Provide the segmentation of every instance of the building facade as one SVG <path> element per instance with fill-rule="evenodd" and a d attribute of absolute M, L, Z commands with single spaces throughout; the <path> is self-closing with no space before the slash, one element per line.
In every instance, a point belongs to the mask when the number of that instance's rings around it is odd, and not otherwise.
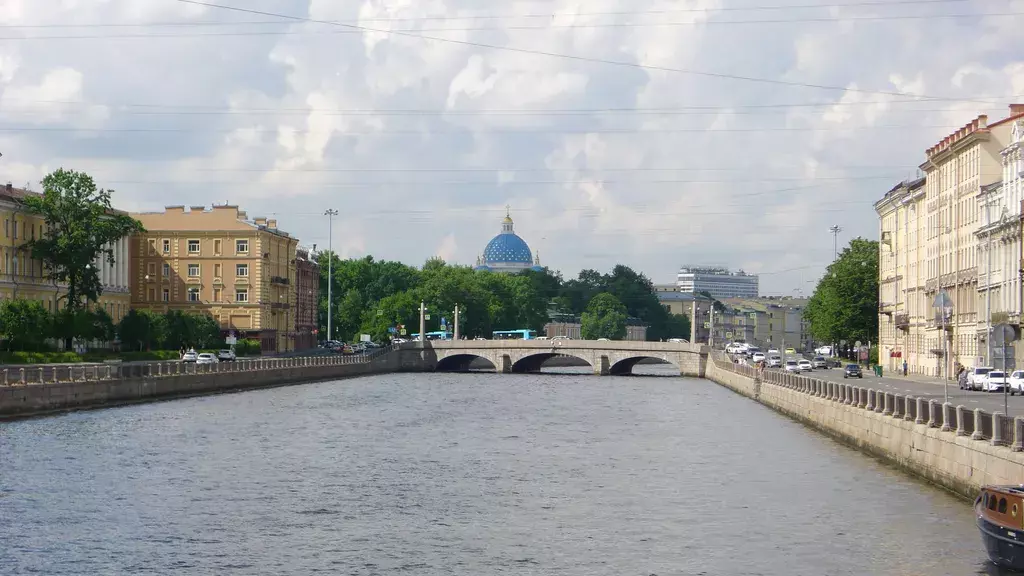
<path fill-rule="evenodd" d="M 682 267 L 677 275 L 677 285 L 680 291 L 686 293 L 698 293 L 707 292 L 715 298 L 757 298 L 759 294 L 759 279 L 757 275 L 748 274 L 741 270 L 734 272 L 724 268 L 712 267 Z"/>
<path fill-rule="evenodd" d="M 295 315 L 294 331 L 295 335 L 294 345 L 296 350 L 303 350 L 317 347 L 318 337 L 318 311 L 320 276 L 319 266 L 308 249 L 300 249 L 296 252 Z"/>
<path fill-rule="evenodd" d="M 0 217 L 3 221 L 3 234 L 0 238 L 2 255 L 0 259 L 0 298 L 38 301 L 53 313 L 66 307 L 62 297 L 66 292 L 66 286 L 54 283 L 49 277 L 48 271 L 42 262 L 34 259 L 23 247 L 26 242 L 46 234 L 46 224 L 42 217 L 26 212 L 20 201 L 27 195 L 38 195 L 38 193 L 14 187 L 8 184 L 0 190 Z M 125 238 L 112 247 L 115 261 L 112 265 L 103 257 L 92 264 L 97 267 L 102 285 L 102 292 L 96 304 L 107 312 L 116 324 L 130 309 L 129 283 L 129 239 Z"/>
<path fill-rule="evenodd" d="M 489 241 L 484 250 L 483 254 L 477 258 L 475 270 L 488 271 L 504 273 L 516 273 L 526 270 L 541 270 L 539 255 L 534 256 L 526 242 L 514 232 L 514 223 L 510 215 L 510 208 L 507 207 L 506 217 L 503 219 L 501 232 Z"/>
<path fill-rule="evenodd" d="M 134 214 L 147 231 L 133 238 L 131 245 L 131 276 L 135 284 L 131 297 L 133 307 L 161 312 L 176 310 L 210 314 L 219 322 L 224 333 L 260 341 L 262 353 L 295 351 L 296 291 L 296 239 L 277 228 L 276 220 L 261 218 L 250 219 L 237 206 L 223 205 L 208 209 L 202 206 L 171 206 L 160 212 Z"/>
<path fill-rule="evenodd" d="M 1003 152 L 1009 148 L 1014 127 L 1024 115 L 1024 105 L 1011 105 L 1008 117 L 990 125 L 986 115 L 979 116 L 926 151 L 926 161 L 920 165 L 924 183 L 901 183 L 875 205 L 880 218 L 879 323 L 880 360 L 892 369 L 901 369 L 905 359 L 909 372 L 935 376 L 952 377 L 957 366 L 975 366 L 987 362 L 988 332 L 992 317 L 987 313 L 989 295 L 998 295 L 1002 303 L 1012 299 L 1014 280 L 1002 271 L 1017 265 L 1002 263 L 1014 246 L 1009 240 L 1005 248 L 998 248 L 999 231 L 1020 207 L 1008 208 L 1004 219 L 1002 207 L 1006 202 L 998 185 L 1006 169 Z M 991 274 L 988 265 L 990 255 L 993 259 Z"/>

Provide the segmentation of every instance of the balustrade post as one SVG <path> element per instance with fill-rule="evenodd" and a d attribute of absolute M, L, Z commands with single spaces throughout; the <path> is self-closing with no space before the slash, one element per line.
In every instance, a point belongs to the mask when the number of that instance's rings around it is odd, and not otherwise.
<path fill-rule="evenodd" d="M 884 391 L 880 390 L 875 390 L 875 412 L 882 413 L 884 409 Z"/>
<path fill-rule="evenodd" d="M 1011 451 L 1018 452 L 1024 451 L 1024 418 L 1018 416 L 1014 418 L 1014 423 L 1013 427 L 1014 433 L 1013 443 L 1011 447 Z M 5 379 L 6 381 L 6 374 Z"/>
<path fill-rule="evenodd" d="M 871 411 L 875 411 L 875 394 L 873 389 L 868 389 L 867 398 L 866 410 Z"/>
<path fill-rule="evenodd" d="M 983 440 L 983 418 L 981 409 L 974 409 L 973 413 L 974 419 L 974 431 L 971 436 L 972 440 Z"/>
<path fill-rule="evenodd" d="M 898 419 L 902 419 L 904 415 L 905 403 L 904 395 L 896 394 L 893 397 L 893 417 Z"/>
<path fill-rule="evenodd" d="M 858 387 L 858 408 L 865 409 L 867 405 L 868 398 L 867 389 L 863 387 Z"/>
<path fill-rule="evenodd" d="M 45 383 L 44 372 L 44 368 L 40 367 L 39 370 L 39 381 L 40 385 Z"/>
<path fill-rule="evenodd" d="M 19 368 L 19 380 L 21 385 L 26 385 L 26 378 L 25 369 L 23 368 Z"/>
<path fill-rule="evenodd" d="M 8 387 L 9 383 L 9 373 L 7 368 L 3 368 L 3 385 Z"/>
<path fill-rule="evenodd" d="M 893 407 L 892 405 L 893 401 L 893 397 L 892 393 L 887 392 L 883 392 L 883 399 L 884 405 L 883 410 L 881 414 L 891 416 L 893 413 Z"/>
<path fill-rule="evenodd" d="M 935 428 L 941 426 L 941 424 L 936 417 L 938 413 L 938 409 L 939 403 L 935 400 L 929 400 L 928 404 L 929 408 L 929 417 L 927 423 L 929 427 Z"/>
<path fill-rule="evenodd" d="M 847 385 L 848 392 L 845 404 L 855 407 L 858 403 L 858 395 L 857 387 L 852 385 Z"/>
<path fill-rule="evenodd" d="M 955 426 L 958 426 L 957 416 L 954 408 L 952 404 L 948 402 L 942 404 L 942 426 L 940 431 L 947 432 L 955 430 Z"/>
<path fill-rule="evenodd" d="M 915 424 L 925 424 L 928 422 L 925 418 L 924 413 L 926 410 L 927 403 L 924 398 L 917 397 L 916 400 L 916 413 Z"/>
<path fill-rule="evenodd" d="M 967 418 L 973 418 L 973 414 L 968 411 L 963 405 L 956 406 L 957 428 L 956 432 L 957 436 L 963 436 L 967 435 L 967 430 L 966 426 Z"/>
<path fill-rule="evenodd" d="M 994 412 L 992 415 L 992 433 L 991 444 L 995 446 L 1008 444 L 1007 439 L 1003 437 L 1002 421 L 1005 417 L 1003 413 L 999 412 Z"/>

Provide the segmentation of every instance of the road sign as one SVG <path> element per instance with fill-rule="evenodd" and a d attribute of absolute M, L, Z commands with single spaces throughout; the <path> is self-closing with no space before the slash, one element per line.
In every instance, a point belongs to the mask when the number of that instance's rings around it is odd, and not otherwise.
<path fill-rule="evenodd" d="M 1016 331 L 1011 325 L 1005 324 L 999 324 L 994 327 L 992 337 L 993 341 L 993 345 L 998 346 L 1011 343 L 1017 339 Z"/>
<path fill-rule="evenodd" d="M 862 342 L 858 340 L 857 340 L 854 345 L 854 347 L 858 348 L 858 349 L 862 347 Z"/>
<path fill-rule="evenodd" d="M 400 331 L 400 335 L 404 336 L 407 335 L 407 330 L 403 327 Z"/>
<path fill-rule="evenodd" d="M 225 338 L 225 343 L 230 346 L 234 345 L 238 342 L 235 336 L 232 335 Z"/>
<path fill-rule="evenodd" d="M 993 349 L 993 359 L 998 367 L 998 362 L 1003 359 L 1004 351 L 1005 349 L 1005 357 L 1008 362 L 1013 362 L 1015 358 L 1015 350 L 1013 346 L 995 346 Z"/>
<path fill-rule="evenodd" d="M 363 342 L 370 342 L 372 337 L 368 334 L 361 334 L 360 337 L 360 341 Z"/>
<path fill-rule="evenodd" d="M 733 333 L 731 332 L 726 332 L 725 337 L 729 339 L 730 339 L 733 337 Z"/>
<path fill-rule="evenodd" d="M 430 320 L 431 318 L 432 317 L 428 314 L 427 313 L 424 317 L 425 320 Z"/>
<path fill-rule="evenodd" d="M 710 328 L 710 322 L 704 322 L 703 327 L 706 329 Z"/>

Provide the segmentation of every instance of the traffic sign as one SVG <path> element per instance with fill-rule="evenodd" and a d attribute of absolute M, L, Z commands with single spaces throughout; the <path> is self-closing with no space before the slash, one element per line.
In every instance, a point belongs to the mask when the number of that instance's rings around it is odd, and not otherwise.
<path fill-rule="evenodd" d="M 704 322 L 703 328 L 704 327 L 706 329 L 710 328 L 710 322 Z"/>

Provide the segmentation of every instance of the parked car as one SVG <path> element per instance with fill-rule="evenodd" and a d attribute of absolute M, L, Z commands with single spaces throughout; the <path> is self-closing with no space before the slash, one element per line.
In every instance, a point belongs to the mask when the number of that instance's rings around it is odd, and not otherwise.
<path fill-rule="evenodd" d="M 801 370 L 796 360 L 787 360 L 784 369 L 786 372 L 790 372 L 800 374 Z"/>
<path fill-rule="evenodd" d="M 821 355 L 828 357 L 833 355 L 833 351 L 831 346 L 821 346 L 814 350 L 815 353 Z"/>
<path fill-rule="evenodd" d="M 988 373 L 995 369 L 992 367 L 975 367 L 969 369 L 966 382 L 967 389 L 974 390 L 981 390 L 983 381 Z"/>
<path fill-rule="evenodd" d="M 1008 383 L 1010 389 L 1009 391 L 1011 395 L 1013 395 L 1019 392 L 1024 394 L 1024 370 L 1017 370 L 1011 373 Z"/>
<path fill-rule="evenodd" d="M 818 368 L 825 369 L 829 369 L 828 363 L 824 356 L 819 356 L 814 357 L 812 362 L 813 368 L 818 369 Z"/>
<path fill-rule="evenodd" d="M 767 357 L 767 366 L 770 368 L 779 368 L 783 365 L 781 356 L 777 355 L 772 355 Z"/>
<path fill-rule="evenodd" d="M 850 378 L 854 377 L 863 379 L 863 373 L 859 364 L 848 364 L 844 370 L 844 378 Z"/>
<path fill-rule="evenodd" d="M 217 356 L 218 361 L 232 361 L 236 360 L 236 355 L 234 351 L 229 349 L 225 349 L 218 351 Z"/>
<path fill-rule="evenodd" d="M 1002 392 L 1008 384 L 1006 373 L 998 370 L 994 370 L 987 373 L 982 381 L 981 389 L 986 392 Z"/>
<path fill-rule="evenodd" d="M 350 355 L 355 353 L 354 347 L 348 344 L 343 344 L 340 350 L 342 354 Z"/>
<path fill-rule="evenodd" d="M 689 343 L 688 340 L 680 338 L 672 338 L 668 340 L 668 342 L 673 343 L 682 343 L 684 344 Z"/>
<path fill-rule="evenodd" d="M 217 356 L 211 353 L 201 353 L 197 355 L 196 364 L 217 364 L 218 362 Z"/>
<path fill-rule="evenodd" d="M 183 362 L 197 362 L 198 355 L 194 349 L 190 349 L 183 354 L 181 360 Z"/>
<path fill-rule="evenodd" d="M 813 365 L 809 360 L 805 359 L 798 360 L 798 365 L 801 371 L 805 372 L 809 372 L 813 370 Z"/>

